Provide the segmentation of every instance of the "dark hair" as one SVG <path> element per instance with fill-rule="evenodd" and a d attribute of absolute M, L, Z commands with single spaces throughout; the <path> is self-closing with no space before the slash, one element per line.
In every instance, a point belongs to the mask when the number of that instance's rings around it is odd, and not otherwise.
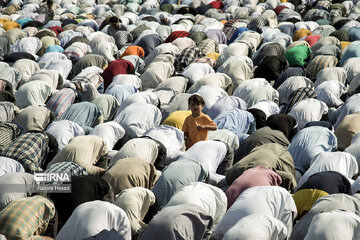
<path fill-rule="evenodd" d="M 54 4 L 53 0 L 48 0 L 46 1 L 47 5 L 51 5 Z"/>
<path fill-rule="evenodd" d="M 119 17 L 113 16 L 109 18 L 109 23 L 114 23 L 119 22 L 121 21 L 117 18 Z"/>
<path fill-rule="evenodd" d="M 195 95 L 190 96 L 188 100 L 188 104 L 190 105 L 191 103 L 205 105 L 205 101 L 204 101 L 203 97 L 197 94 L 193 94 Z"/>

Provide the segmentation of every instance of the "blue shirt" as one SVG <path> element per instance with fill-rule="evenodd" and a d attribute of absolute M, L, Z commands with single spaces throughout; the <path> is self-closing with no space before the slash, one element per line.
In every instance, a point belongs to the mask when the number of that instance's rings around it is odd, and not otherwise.
<path fill-rule="evenodd" d="M 300 131 L 294 136 L 288 149 L 288 151 L 291 155 L 294 161 L 295 169 L 300 171 L 304 173 L 310 166 L 312 161 L 318 153 L 335 151 L 337 148 L 337 139 L 334 133 L 327 128 L 318 126 L 314 126 L 305 128 Z"/>

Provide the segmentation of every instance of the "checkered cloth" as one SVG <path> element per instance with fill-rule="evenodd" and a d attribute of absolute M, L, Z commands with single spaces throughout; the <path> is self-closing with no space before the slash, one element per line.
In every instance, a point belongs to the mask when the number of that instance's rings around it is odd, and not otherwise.
<path fill-rule="evenodd" d="M 193 60 L 201 55 L 200 49 L 196 47 L 189 47 L 185 49 L 184 49 L 175 62 L 175 68 L 177 72 L 182 72 Z"/>
<path fill-rule="evenodd" d="M 217 52 L 219 52 L 218 45 L 218 43 L 214 40 L 209 38 L 204 40 L 198 45 L 198 47 L 200 50 L 201 56 L 205 56 L 210 53 Z"/>
<path fill-rule="evenodd" d="M 50 220 L 54 217 L 55 213 L 55 208 L 53 203 L 47 198 L 40 196 L 35 196 L 33 197 L 23 198 L 10 202 L 0 213 L 0 234 L 4 235 L 8 239 L 26 239 L 39 240 L 44 239 L 40 236 L 44 233 L 48 226 Z"/>
<path fill-rule="evenodd" d="M 282 108 L 281 113 L 285 114 L 289 113 L 294 105 L 304 99 L 313 98 L 317 98 L 316 94 L 313 89 L 306 87 L 302 87 L 304 88 L 299 88 L 299 89 L 293 92 L 289 95 L 289 100 L 287 104 Z"/>
<path fill-rule="evenodd" d="M 7 122 L 0 122 L 0 152 L 5 149 L 9 147 L 21 133 L 21 131 L 19 127 L 15 124 Z"/>
<path fill-rule="evenodd" d="M 189 32 L 185 31 L 176 31 L 172 32 L 165 40 L 164 43 L 170 43 L 178 38 L 188 37 L 190 34 Z"/>
<path fill-rule="evenodd" d="M 319 9 L 309 9 L 311 10 L 307 11 L 303 19 L 305 20 L 303 21 L 315 21 L 321 19 L 325 19 L 329 20 L 330 19 L 330 15 L 327 11 Z"/>
<path fill-rule="evenodd" d="M 43 170 L 41 167 L 43 163 L 48 152 L 48 144 L 49 140 L 45 133 L 37 132 L 29 132 L 19 136 L 10 146 L 2 151 L 1 154 L 3 156 L 14 159 L 22 164 L 26 172 L 32 173 L 37 172 L 42 172 Z"/>
<path fill-rule="evenodd" d="M 79 176 L 88 175 L 87 171 L 82 167 L 78 164 L 74 162 L 60 162 L 52 165 L 47 169 L 44 171 L 47 173 L 66 173 L 64 172 L 71 174 L 71 176 Z"/>

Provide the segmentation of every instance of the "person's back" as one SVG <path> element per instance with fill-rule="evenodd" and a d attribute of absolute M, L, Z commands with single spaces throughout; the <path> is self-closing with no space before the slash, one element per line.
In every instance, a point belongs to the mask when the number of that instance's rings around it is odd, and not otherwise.
<path fill-rule="evenodd" d="M 197 142 L 201 141 L 208 140 L 208 130 L 217 130 L 216 124 L 212 121 L 210 117 L 202 112 L 205 103 L 204 99 L 200 95 L 194 94 L 188 100 L 189 107 L 192 113 L 192 114 L 187 117 L 184 122 L 182 129 L 184 133 L 186 149 L 188 149 Z"/>

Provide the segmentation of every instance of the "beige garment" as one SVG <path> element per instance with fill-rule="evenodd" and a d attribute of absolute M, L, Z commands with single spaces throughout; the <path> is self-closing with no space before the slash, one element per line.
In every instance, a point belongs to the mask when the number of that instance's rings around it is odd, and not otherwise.
<path fill-rule="evenodd" d="M 154 204 L 156 199 L 154 193 L 146 188 L 140 187 L 133 187 L 135 188 L 126 189 L 122 191 L 116 199 L 114 203 L 116 205 L 125 211 L 129 219 L 131 226 L 132 235 L 138 235 L 148 226 L 142 221 L 148 211 L 150 206 Z"/>
<path fill-rule="evenodd" d="M 360 112 L 355 112 L 357 113 L 350 114 L 345 116 L 340 123 L 336 129 L 335 132 L 338 142 L 338 150 L 342 151 L 349 146 L 350 146 L 351 142 L 352 139 L 357 132 L 360 132 Z"/>
<path fill-rule="evenodd" d="M 154 186 L 160 176 L 153 164 L 146 162 L 142 159 L 138 158 L 126 158 L 118 161 L 104 174 L 103 178 L 113 187 L 115 195 L 119 193 L 123 190 L 135 187 L 142 187 L 150 189 Z"/>
<path fill-rule="evenodd" d="M 211 74 L 208 74 L 203 77 L 195 82 L 189 89 L 187 92 L 189 93 L 193 93 L 197 92 L 200 87 L 203 86 L 214 86 L 224 89 L 222 90 L 227 90 L 231 89 L 231 94 L 232 92 L 232 82 L 231 78 L 227 75 L 223 73 L 215 73 Z"/>
<path fill-rule="evenodd" d="M 78 164 L 84 168 L 90 175 L 98 175 L 101 168 L 94 166 L 101 157 L 107 154 L 108 150 L 107 149 L 106 142 L 101 138 L 97 136 L 91 135 L 87 135 L 85 136 L 79 136 L 72 139 L 70 141 L 53 159 L 48 165 L 48 167 L 56 163 L 61 162 L 74 162 Z"/>
<path fill-rule="evenodd" d="M 13 121 L 13 123 L 14 123 L 21 127 L 23 131 L 27 132 L 30 131 L 44 131 L 50 121 L 50 110 L 47 108 L 43 106 L 29 106 L 24 109 L 17 115 Z"/>
<path fill-rule="evenodd" d="M 20 71 L 21 75 L 21 81 L 18 86 L 18 88 L 30 78 L 36 71 L 40 70 L 40 68 L 37 62 L 34 61 L 29 59 L 20 59 L 16 61 L 12 67 L 17 69 Z"/>

